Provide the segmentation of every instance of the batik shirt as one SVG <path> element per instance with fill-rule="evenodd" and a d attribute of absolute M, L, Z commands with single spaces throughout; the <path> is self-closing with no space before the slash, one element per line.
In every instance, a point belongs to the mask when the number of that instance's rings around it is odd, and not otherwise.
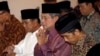
<path fill-rule="evenodd" d="M 6 47 L 11 45 L 14 44 L 18 44 L 19 42 L 20 41 L 24 38 L 26 33 L 24 28 L 20 21 L 18 21 L 15 17 L 11 15 L 12 16 L 8 19 L 11 19 L 4 22 L 2 23 L 5 23 L 5 27 L 4 31 L 0 32 L 0 56 L 1 56 L 2 52 Z M 2 19 L 1 17 L 0 19 Z"/>
<path fill-rule="evenodd" d="M 95 40 L 93 38 L 89 37 L 88 38 L 85 36 L 83 37 L 82 38 L 79 42 L 78 40 L 78 43 L 76 45 L 72 45 L 72 55 L 70 56 L 86 56 L 87 53 L 90 48 L 95 45 Z"/>
<path fill-rule="evenodd" d="M 90 48 L 96 44 L 96 43 L 100 43 L 100 35 L 99 37 L 100 33 L 100 14 L 96 13 L 98 12 L 92 11 L 89 16 L 86 17 L 82 17 L 81 21 L 80 22 L 83 30 L 86 34 L 86 36 L 85 36 L 75 45 L 73 45 L 73 49 L 72 56 L 86 56 L 86 54 Z"/>
<path fill-rule="evenodd" d="M 87 18 L 87 19 L 84 18 L 80 21 L 83 29 L 87 35 L 91 36 L 95 39 L 96 43 L 100 43 L 100 35 L 99 37 L 100 33 L 100 14 L 96 13 L 98 12 L 93 11 Z"/>

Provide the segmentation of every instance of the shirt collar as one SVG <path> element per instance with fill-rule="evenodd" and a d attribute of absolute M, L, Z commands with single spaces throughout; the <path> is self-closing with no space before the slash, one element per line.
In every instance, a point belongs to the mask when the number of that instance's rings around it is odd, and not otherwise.
<path fill-rule="evenodd" d="M 96 11 L 92 11 L 87 17 L 87 19 L 90 19 L 91 17 L 95 12 Z"/>

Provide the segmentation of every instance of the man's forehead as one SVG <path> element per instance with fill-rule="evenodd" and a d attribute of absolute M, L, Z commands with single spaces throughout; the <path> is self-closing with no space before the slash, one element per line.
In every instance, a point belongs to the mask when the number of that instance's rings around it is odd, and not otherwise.
<path fill-rule="evenodd" d="M 43 12 L 42 17 L 49 16 L 49 13 L 44 13 Z"/>
<path fill-rule="evenodd" d="M 80 2 L 79 7 L 87 6 L 87 4 L 85 3 L 81 3 Z"/>
<path fill-rule="evenodd" d="M 29 21 L 31 21 L 31 19 L 30 19 L 21 20 L 24 22 Z"/>
<path fill-rule="evenodd" d="M 79 3 L 79 5 L 85 5 L 87 3 Z"/>

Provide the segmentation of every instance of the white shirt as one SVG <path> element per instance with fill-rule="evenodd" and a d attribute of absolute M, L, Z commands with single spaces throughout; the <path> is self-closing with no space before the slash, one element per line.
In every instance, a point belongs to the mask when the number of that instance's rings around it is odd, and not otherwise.
<path fill-rule="evenodd" d="M 26 34 L 25 38 L 16 45 L 15 46 L 14 52 L 16 53 L 16 56 L 35 56 L 33 55 L 34 53 L 34 49 L 37 42 L 36 34 L 38 30 L 34 32 L 33 33 L 29 32 Z"/>

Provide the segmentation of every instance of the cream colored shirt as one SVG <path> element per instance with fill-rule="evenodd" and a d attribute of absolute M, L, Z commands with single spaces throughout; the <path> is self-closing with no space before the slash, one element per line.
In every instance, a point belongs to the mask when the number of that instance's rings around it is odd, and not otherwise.
<path fill-rule="evenodd" d="M 28 32 L 23 40 L 18 43 L 20 44 L 15 45 L 15 47 L 14 51 L 16 54 L 16 56 L 35 56 L 33 55 L 34 53 L 34 49 L 37 42 L 36 34 L 38 30 L 32 33 L 30 32 Z"/>

